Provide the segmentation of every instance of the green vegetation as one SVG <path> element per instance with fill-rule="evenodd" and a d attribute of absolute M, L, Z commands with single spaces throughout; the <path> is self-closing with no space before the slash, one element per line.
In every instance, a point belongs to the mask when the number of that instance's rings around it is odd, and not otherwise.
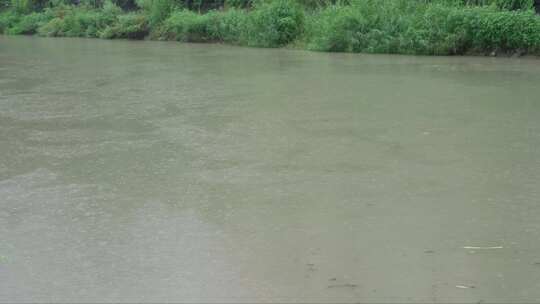
<path fill-rule="evenodd" d="M 142 39 L 148 35 L 150 28 L 148 23 L 147 18 L 144 14 L 132 13 L 127 14 L 118 16 L 117 21 L 107 26 L 101 33 L 99 37 L 109 39 L 121 38 L 130 39 Z"/>
<path fill-rule="evenodd" d="M 298 5 L 291 1 L 285 0 L 276 0 L 271 2 L 261 4 L 256 6 L 254 11 L 250 15 L 247 21 L 246 31 L 248 44 L 255 46 L 272 47 L 283 46 L 292 42 L 303 32 L 304 12 Z"/>
<path fill-rule="evenodd" d="M 540 55 L 540 16 L 536 15 L 533 8 L 533 0 L 305 0 L 117 0 L 82 0 L 76 5 L 65 0 L 0 0 L 0 32 L 7 34 L 18 34 L 52 36 L 141 39 L 175 40 L 186 42 L 222 42 L 240 45 L 267 47 L 277 47 L 290 46 L 319 51 L 346 52 L 392 53 L 434 55 L 513 53 Z"/>
<path fill-rule="evenodd" d="M 521 11 L 501 10 L 494 6 L 463 6 L 434 3 L 419 5 L 409 1 L 380 0 L 358 2 L 354 5 L 327 7 L 310 16 L 306 40 L 310 49 L 324 51 L 343 51 L 358 52 L 424 54 L 443 55 L 490 52 L 496 51 L 507 52 L 522 52 L 537 53 L 540 46 L 540 19 L 531 10 Z"/>

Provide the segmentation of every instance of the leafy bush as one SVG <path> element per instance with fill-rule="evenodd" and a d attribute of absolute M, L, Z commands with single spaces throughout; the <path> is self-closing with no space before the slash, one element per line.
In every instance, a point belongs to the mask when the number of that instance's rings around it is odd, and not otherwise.
<path fill-rule="evenodd" d="M 522 51 L 535 52 L 540 45 L 540 19 L 531 12 L 521 12 L 499 11 L 489 8 L 473 7 L 465 9 L 449 8 L 439 6 L 428 9 L 421 19 L 417 20 L 414 27 L 409 31 L 408 39 L 413 43 L 408 47 L 418 54 L 463 54 L 469 52 L 488 52 L 497 51 L 510 52 L 518 50 Z"/>
<path fill-rule="evenodd" d="M 18 21 L 19 22 L 14 23 L 11 27 L 7 32 L 9 34 L 13 34 L 18 35 L 16 34 L 31 35 L 37 33 L 38 28 L 53 18 L 50 14 L 44 13 L 30 13 L 32 14 L 22 16 Z"/>
<path fill-rule="evenodd" d="M 141 14 L 132 13 L 130 14 L 122 15 L 118 17 L 118 21 L 114 24 L 106 27 L 100 35 L 101 38 L 110 39 L 118 38 L 131 39 L 143 39 L 149 32 L 149 26 L 147 20 L 145 16 Z"/>
<path fill-rule="evenodd" d="M 304 13 L 300 6 L 291 1 L 283 0 L 273 0 L 275 1 L 265 2 L 256 6 L 255 10 L 250 14 L 249 25 L 247 28 L 248 41 L 249 45 L 268 47 L 278 47 L 290 43 L 298 37 L 303 32 L 304 18 Z"/>
<path fill-rule="evenodd" d="M 94 9 L 86 7 L 67 6 L 54 9 L 55 17 L 43 25 L 38 29 L 38 33 L 43 36 L 56 36 L 79 37 L 99 37 L 102 31 L 109 26 L 115 23 L 120 12 L 119 8 L 108 1 L 101 10 Z"/>
<path fill-rule="evenodd" d="M 211 12 L 212 15 L 211 22 L 208 26 L 208 30 L 212 35 L 214 40 L 237 44 L 244 44 L 246 40 L 246 35 L 248 23 L 248 14 L 245 10 L 230 9 L 222 12 Z"/>
<path fill-rule="evenodd" d="M 3 11 L 5 12 L 0 12 L 0 33 L 5 33 L 12 27 L 19 22 L 19 21 L 21 17 L 17 14 L 12 11 Z"/>
<path fill-rule="evenodd" d="M 209 30 L 213 27 L 209 26 L 212 21 L 212 15 L 208 14 L 203 15 L 187 10 L 175 11 L 168 19 L 167 17 L 162 26 L 158 31 L 159 38 L 169 40 L 174 40 L 188 42 L 206 42 L 214 40 L 214 34 Z"/>
<path fill-rule="evenodd" d="M 329 51 L 333 52 L 340 51 L 347 51 L 351 52 L 357 50 L 360 43 L 361 36 L 366 30 L 367 26 L 367 22 L 363 16 L 359 11 L 350 6 L 330 6 L 317 14 L 309 17 L 307 25 L 310 41 L 308 45 L 309 49 L 321 51 Z"/>
<path fill-rule="evenodd" d="M 310 49 L 324 51 L 337 51 L 445 55 L 499 51 L 507 52 L 518 51 L 537 52 L 540 45 L 540 18 L 529 11 L 501 11 L 493 7 L 468 7 L 436 4 L 408 4 L 395 0 L 381 0 L 377 1 L 363 0 L 351 6 L 334 5 L 320 10 L 308 18 L 306 38 Z"/>
<path fill-rule="evenodd" d="M 61 36 L 65 36 L 66 28 L 66 26 L 63 19 L 59 18 L 54 18 L 47 23 L 41 26 L 38 30 L 38 34 L 41 36 L 47 36 L 52 37 Z"/>
<path fill-rule="evenodd" d="M 165 40 L 174 40 L 188 42 L 225 42 L 237 44 L 246 44 L 246 35 L 249 15 L 246 11 L 234 9 L 230 9 L 226 11 L 211 11 L 205 14 L 200 14 L 187 10 L 176 11 L 157 28 L 152 34 L 153 38 Z"/>
<path fill-rule="evenodd" d="M 518 49 L 531 51 L 540 47 L 540 18 L 532 12 L 502 12 L 484 11 L 480 18 L 471 21 L 470 28 L 471 38 L 474 48 L 484 50 L 498 50 L 509 51 Z"/>
<path fill-rule="evenodd" d="M 321 51 L 346 51 L 351 52 L 394 53 L 399 52 L 402 43 L 403 35 L 409 27 L 417 10 L 423 10 L 421 6 L 410 7 L 405 1 L 383 0 L 379 1 L 367 1 L 357 2 L 352 6 L 334 5 L 324 8 L 309 18 L 308 33 L 308 48 Z"/>
<path fill-rule="evenodd" d="M 148 12 L 150 25 L 154 26 L 157 25 L 169 17 L 169 16 L 175 7 L 175 4 L 173 0 L 150 0 L 151 2 Z"/>

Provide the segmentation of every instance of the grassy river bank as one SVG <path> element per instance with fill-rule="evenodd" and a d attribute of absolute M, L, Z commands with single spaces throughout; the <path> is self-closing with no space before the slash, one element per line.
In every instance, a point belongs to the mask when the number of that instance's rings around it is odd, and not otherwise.
<path fill-rule="evenodd" d="M 468 54 L 491 55 L 540 55 L 540 16 L 534 12 L 534 0 L 360 0 L 340 1 L 306 0 L 301 1 L 285 0 L 252 1 L 248 0 L 206 1 L 198 0 L 118 0 L 101 2 L 97 0 L 74 1 L 51 0 L 0 0 L 0 33 L 15 35 L 36 35 L 52 37 L 71 37 L 173 40 L 185 42 L 217 42 L 258 47 L 289 47 L 320 51 L 343 52 L 392 53 L 424 55 L 459 55 Z"/>

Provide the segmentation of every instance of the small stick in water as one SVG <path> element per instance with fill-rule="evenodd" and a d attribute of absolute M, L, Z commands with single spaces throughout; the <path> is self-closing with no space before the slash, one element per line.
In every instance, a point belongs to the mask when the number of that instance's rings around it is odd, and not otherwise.
<path fill-rule="evenodd" d="M 329 285 L 328 288 L 355 288 L 359 286 L 355 284 L 337 284 L 335 285 Z"/>
<path fill-rule="evenodd" d="M 465 246 L 462 248 L 467 249 L 476 249 L 480 250 L 485 249 L 503 249 L 503 246 L 484 247 L 476 246 Z"/>

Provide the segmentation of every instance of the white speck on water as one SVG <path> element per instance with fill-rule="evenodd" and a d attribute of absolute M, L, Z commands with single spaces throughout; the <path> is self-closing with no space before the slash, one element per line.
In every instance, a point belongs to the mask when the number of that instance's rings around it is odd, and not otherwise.
<path fill-rule="evenodd" d="M 457 285 L 454 287 L 461 289 L 469 289 L 474 288 L 474 286 L 458 285 Z"/>
<path fill-rule="evenodd" d="M 467 249 L 481 250 L 498 249 L 502 249 L 505 247 L 501 246 L 484 247 L 482 246 L 465 246 L 462 248 Z"/>

